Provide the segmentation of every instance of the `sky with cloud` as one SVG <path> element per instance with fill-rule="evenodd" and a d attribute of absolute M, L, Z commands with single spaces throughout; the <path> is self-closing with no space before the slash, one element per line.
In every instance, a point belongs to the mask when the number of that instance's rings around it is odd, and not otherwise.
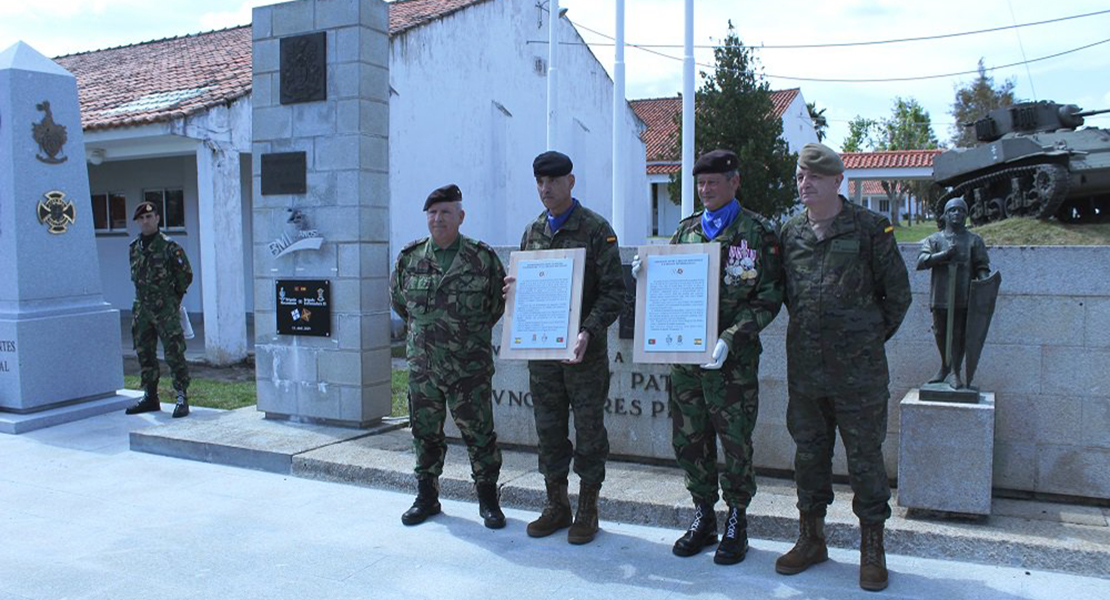
<path fill-rule="evenodd" d="M 837 148 L 847 132 L 847 122 L 856 115 L 877 118 L 888 115 L 895 97 L 915 97 L 929 112 L 939 139 L 948 140 L 953 123 L 949 111 L 956 85 L 972 80 L 971 75 L 902 81 L 856 83 L 811 81 L 815 79 L 893 79 L 972 71 L 981 57 L 988 68 L 1040 58 L 1098 44 L 1069 54 L 991 72 L 997 80 L 1013 79 L 1018 98 L 1077 103 L 1087 109 L 1110 108 L 1110 13 L 1027 27 L 923 41 L 859 46 L 783 49 L 769 46 L 855 43 L 961 33 L 1110 10 L 1105 0 L 1059 0 L 1055 2 L 1004 0 L 906 2 L 902 0 L 843 0 L 832 2 L 789 0 L 695 0 L 695 35 L 697 70 L 707 70 L 712 61 L 712 45 L 724 38 L 730 20 L 744 44 L 765 46 L 756 53 L 772 89 L 800 88 L 805 99 L 825 109 L 830 122 L 830 144 Z M 271 2 L 255 0 L 53 0 L 48 2 L 0 1 L 0 50 L 21 39 L 48 56 L 116 46 L 249 23 L 251 7 Z M 626 49 L 627 94 L 630 99 L 675 95 L 682 86 L 683 0 L 626 0 L 626 42 L 653 47 Z M 615 31 L 615 0 L 562 0 L 561 5 L 602 64 L 611 72 L 614 52 L 611 38 Z M 535 0 L 496 0 L 522 3 L 533 27 L 540 13 Z M 1109 116 L 1089 118 L 1089 124 L 1110 128 Z M 546 31 L 537 27 L 535 42 L 546 43 Z"/>

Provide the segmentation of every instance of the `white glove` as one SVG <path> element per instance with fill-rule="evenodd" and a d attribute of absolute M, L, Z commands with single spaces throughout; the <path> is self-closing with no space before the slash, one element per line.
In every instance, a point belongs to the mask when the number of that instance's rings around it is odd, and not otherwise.
<path fill-rule="evenodd" d="M 633 257 L 631 265 L 631 274 L 634 279 L 638 279 L 638 276 L 643 266 L 643 264 L 638 254 Z"/>
<path fill-rule="evenodd" d="M 729 352 L 729 346 L 723 339 L 719 339 L 717 342 L 712 354 L 712 362 L 701 365 L 701 368 L 707 370 L 717 370 L 721 368 L 727 357 Z"/>

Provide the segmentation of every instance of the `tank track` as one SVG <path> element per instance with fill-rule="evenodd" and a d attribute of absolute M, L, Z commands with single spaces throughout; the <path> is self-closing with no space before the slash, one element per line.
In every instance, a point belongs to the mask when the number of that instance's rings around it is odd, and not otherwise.
<path fill-rule="evenodd" d="M 940 220 L 945 202 L 956 197 L 964 197 L 969 205 L 969 216 L 976 225 L 1017 215 L 1026 215 L 1045 220 L 1057 214 L 1066 199 L 1070 182 L 1069 173 L 1064 166 L 1051 163 L 1006 168 L 992 173 L 971 179 L 954 186 L 950 191 L 940 196 L 934 205 L 934 212 Z M 978 202 L 967 196 L 978 188 L 985 188 L 1000 182 L 1009 187 L 1013 179 L 1032 180 L 1032 186 L 1023 190 L 1023 194 L 1015 194 L 1013 189 L 1005 198 L 986 198 Z M 1002 206 L 996 204 L 1000 199 Z"/>

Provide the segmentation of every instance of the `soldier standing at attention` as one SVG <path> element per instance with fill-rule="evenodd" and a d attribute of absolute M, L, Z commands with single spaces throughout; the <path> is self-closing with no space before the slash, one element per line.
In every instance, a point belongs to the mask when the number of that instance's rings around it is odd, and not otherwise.
<path fill-rule="evenodd" d="M 581 545 L 592 541 L 598 530 L 597 500 L 604 477 L 609 445 L 603 418 L 610 382 L 606 329 L 618 317 L 623 305 L 625 289 L 617 237 L 607 221 L 571 196 L 575 181 L 570 158 L 558 152 L 550 151 L 539 155 L 532 163 L 538 192 L 545 209 L 525 230 L 520 247 L 522 251 L 579 248 L 586 249 L 580 331 L 574 344 L 574 358 L 567 361 L 531 361 L 527 364 L 539 444 L 539 469 L 545 478 L 547 501 L 540 517 L 527 525 L 528 536 L 544 537 L 569 526 L 568 542 Z M 575 471 L 581 480 L 577 511 L 573 519 L 568 495 L 568 478 L 572 457 Z M 573 412 L 577 440 L 573 446 L 568 437 L 569 412 Z M 507 278 L 505 289 L 512 285 L 514 278 Z"/>
<path fill-rule="evenodd" d="M 724 533 L 714 557 L 715 564 L 730 565 L 744 560 L 748 548 L 746 510 L 756 492 L 751 437 L 758 414 L 758 365 L 762 348 L 758 333 L 773 321 L 782 304 L 783 280 L 780 243 L 771 223 L 758 214 L 743 208 L 736 198 L 740 183 L 738 157 L 729 150 L 715 150 L 700 157 L 692 169 L 704 210 L 682 220 L 671 240 L 672 244 L 708 243 L 714 241 L 721 243 L 721 279 L 718 304 L 720 333 L 711 363 L 703 365 L 673 365 L 671 371 L 670 407 L 672 418 L 672 441 L 678 465 L 685 471 L 685 482 L 695 504 L 695 516 L 688 530 L 673 546 L 674 555 L 691 557 L 718 540 L 714 506 L 718 498 L 718 480 L 729 510 Z M 725 453 L 725 468 L 718 478 L 716 441 L 719 436 Z M 632 269 L 638 273 L 639 260 Z"/>
<path fill-rule="evenodd" d="M 484 243 L 459 234 L 465 216 L 460 189 L 454 183 L 432 191 L 424 205 L 430 237 L 409 243 L 399 254 L 391 279 L 391 305 L 408 326 L 406 355 L 410 369 L 409 384 L 410 414 L 416 460 L 415 470 L 418 494 L 411 508 L 402 515 L 404 525 L 415 525 L 440 512 L 438 480 L 447 450 L 443 428 L 448 407 L 466 443 L 479 502 L 479 513 L 488 529 L 504 528 L 506 519 L 499 505 L 497 484 L 502 461 L 494 429 L 491 381 L 494 371 L 490 331 L 505 310 L 500 288 L 506 273 L 494 250 Z"/>
<path fill-rule="evenodd" d="M 131 242 L 129 250 L 131 278 L 135 286 L 132 333 L 134 346 L 141 369 L 141 383 L 145 392 L 142 399 L 125 410 L 128 415 L 161 410 L 158 396 L 159 368 L 157 354 L 157 341 L 161 338 L 166 362 L 172 372 L 176 401 L 172 416 L 178 418 L 189 415 L 187 391 L 190 380 L 185 355 L 186 344 L 181 324 L 180 305 L 192 278 L 192 272 L 184 250 L 175 242 L 159 230 L 160 215 L 152 202 L 142 202 L 136 208 L 133 218 L 140 225 L 140 236 Z"/>
<path fill-rule="evenodd" d="M 800 515 L 800 536 L 794 548 L 776 560 L 776 572 L 795 575 L 828 558 L 823 529 L 827 506 L 832 502 L 832 460 L 837 428 L 845 446 L 850 482 L 854 494 L 853 509 L 861 524 L 860 587 L 874 591 L 885 589 L 888 579 L 883 542 L 884 523 L 891 513 L 889 506 L 890 490 L 881 449 L 886 434 L 889 375 L 884 345 L 897 331 L 911 303 L 908 274 L 893 234 L 893 227 L 885 217 L 851 203 L 837 193 L 845 170 L 839 155 L 825 145 L 810 143 L 800 151 L 796 175 L 798 192 L 806 209 L 784 224 L 781 235 L 786 276 L 786 304 L 790 317 L 787 336 L 788 390 L 787 426 L 796 444 L 795 475 Z"/>

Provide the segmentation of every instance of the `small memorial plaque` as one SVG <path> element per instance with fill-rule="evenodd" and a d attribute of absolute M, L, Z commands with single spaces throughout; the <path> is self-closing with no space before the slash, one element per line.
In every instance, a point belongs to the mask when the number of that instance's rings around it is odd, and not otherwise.
<path fill-rule="evenodd" d="M 706 244 L 690 244 L 642 246 L 637 251 L 644 265 L 637 280 L 633 361 L 639 363 L 699 364 L 710 362 L 718 336 L 718 313 L 720 273 L 720 243 L 713 242 Z"/>
<path fill-rule="evenodd" d="M 307 190 L 306 178 L 307 166 L 305 152 L 290 152 L 286 153 L 270 153 L 261 155 L 261 195 L 304 194 Z"/>
<path fill-rule="evenodd" d="M 330 300 L 330 280 L 276 280 L 276 308 L 277 332 L 281 335 L 295 335 L 325 337 L 331 336 Z"/>
<path fill-rule="evenodd" d="M 280 43 L 280 102 L 282 105 L 325 100 L 327 84 L 326 51 L 326 32 L 315 33 L 281 38 Z"/>

